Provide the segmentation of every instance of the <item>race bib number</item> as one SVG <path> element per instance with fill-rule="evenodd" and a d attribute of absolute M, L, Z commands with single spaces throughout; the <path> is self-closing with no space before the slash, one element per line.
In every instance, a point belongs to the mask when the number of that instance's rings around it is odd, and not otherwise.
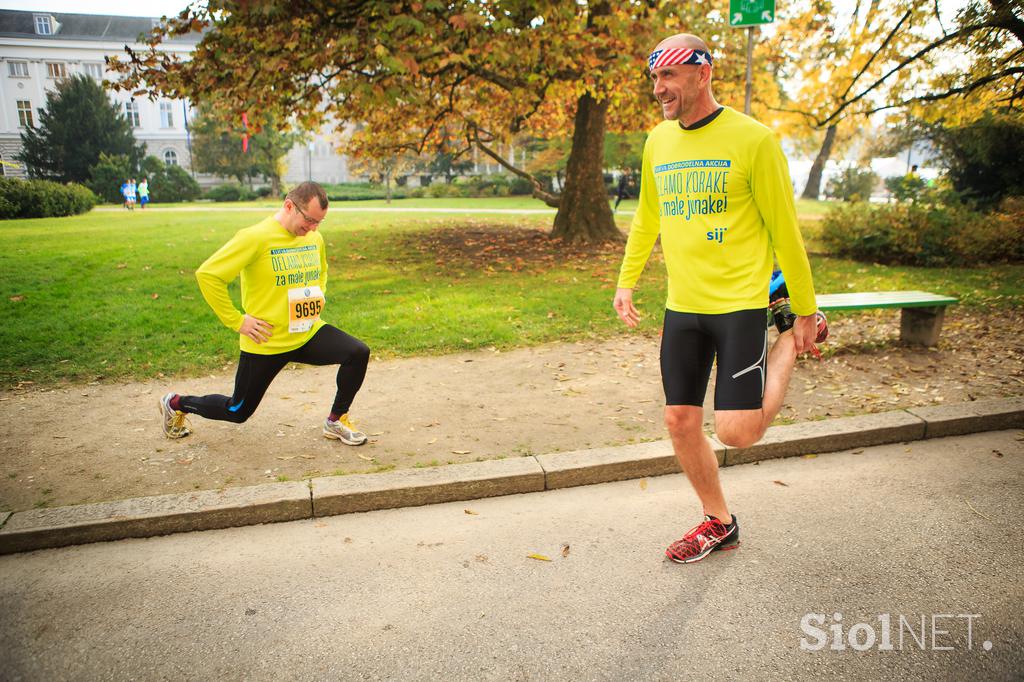
<path fill-rule="evenodd" d="M 325 298 L 319 286 L 292 288 L 288 292 L 289 314 L 289 333 L 299 333 L 309 331 L 319 318 L 325 303 Z"/>

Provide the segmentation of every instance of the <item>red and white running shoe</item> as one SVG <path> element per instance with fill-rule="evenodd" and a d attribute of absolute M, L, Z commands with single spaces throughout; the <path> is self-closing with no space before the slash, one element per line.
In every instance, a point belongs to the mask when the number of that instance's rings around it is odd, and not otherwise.
<path fill-rule="evenodd" d="M 672 561 L 678 563 L 693 563 L 701 560 L 713 551 L 736 549 L 739 545 L 739 530 L 737 518 L 734 514 L 732 524 L 727 526 L 718 519 L 709 515 L 705 515 L 704 521 L 688 531 L 681 539 L 674 542 L 666 549 L 666 556 Z"/>

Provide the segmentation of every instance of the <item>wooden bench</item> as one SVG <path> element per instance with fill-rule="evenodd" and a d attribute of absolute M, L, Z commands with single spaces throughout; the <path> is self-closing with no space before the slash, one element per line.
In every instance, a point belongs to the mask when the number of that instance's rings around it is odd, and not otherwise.
<path fill-rule="evenodd" d="M 937 345 L 946 306 L 958 303 L 958 299 L 920 291 L 892 291 L 887 292 L 825 294 L 816 296 L 818 307 L 822 310 L 854 310 L 874 308 L 901 308 L 901 330 L 900 339 L 905 342 L 932 346 Z"/>

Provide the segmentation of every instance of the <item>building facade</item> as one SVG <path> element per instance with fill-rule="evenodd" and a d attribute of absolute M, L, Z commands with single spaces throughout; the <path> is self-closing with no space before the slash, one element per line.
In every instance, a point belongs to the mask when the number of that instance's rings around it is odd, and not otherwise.
<path fill-rule="evenodd" d="M 115 77 L 105 69 L 105 56 L 124 56 L 124 45 L 129 44 L 143 50 L 139 37 L 150 32 L 158 20 L 147 18 L 4 10 L 0 10 L 0 156 L 2 172 L 6 176 L 26 177 L 25 168 L 14 159 L 21 151 L 21 133 L 26 127 L 39 125 L 39 111 L 45 107 L 47 95 L 61 78 L 84 74 L 99 81 Z M 187 124 L 192 114 L 190 104 L 184 100 L 133 98 L 129 92 L 108 92 L 132 126 L 136 139 L 145 145 L 148 154 L 191 171 L 191 157 Z M 166 43 L 165 49 L 170 52 L 185 55 L 191 52 L 200 37 L 191 36 Z"/>

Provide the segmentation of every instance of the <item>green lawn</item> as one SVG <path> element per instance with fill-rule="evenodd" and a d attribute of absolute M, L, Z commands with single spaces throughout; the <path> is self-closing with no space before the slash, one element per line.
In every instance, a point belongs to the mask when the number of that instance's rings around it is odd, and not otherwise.
<path fill-rule="evenodd" d="M 70 218 L 0 222 L 0 299 L 4 322 L 0 327 L 0 383 L 110 380 L 208 372 L 236 362 L 238 337 L 222 327 L 200 296 L 193 274 L 196 267 L 238 229 L 257 222 L 263 214 L 252 210 L 223 210 L 204 212 L 97 212 Z M 536 231 L 550 228 L 551 215 L 337 212 L 329 215 L 322 228 L 330 254 L 330 286 L 324 319 L 366 340 L 378 357 L 442 353 L 489 346 L 508 347 L 562 340 L 604 337 L 624 331 L 610 307 L 622 246 L 567 250 L 548 242 Z M 920 289 L 959 296 L 969 306 L 1006 306 L 1024 303 L 1024 266 L 937 270 L 869 265 L 825 257 L 811 257 L 819 293 L 861 290 Z M 646 316 L 641 329 L 656 334 L 664 298 L 664 268 L 657 251 L 637 291 L 637 303 Z M 421 200 L 448 207 L 458 200 L 479 208 L 509 208 L 509 199 Z M 616 219 L 624 230 L 629 224 L 631 207 L 622 206 Z M 378 202 L 345 202 L 344 206 L 376 206 Z"/>

